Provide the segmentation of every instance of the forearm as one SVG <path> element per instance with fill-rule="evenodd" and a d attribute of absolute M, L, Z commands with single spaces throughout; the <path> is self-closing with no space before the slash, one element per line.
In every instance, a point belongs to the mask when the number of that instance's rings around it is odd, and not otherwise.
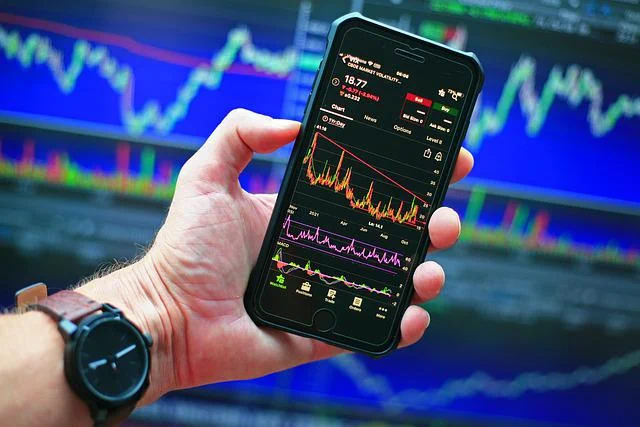
<path fill-rule="evenodd" d="M 37 312 L 30 312 L 22 315 L 13 314 L 0 316 L 0 361 L 0 419 L 12 426 L 31 426 L 46 425 L 61 426 L 72 425 L 76 426 L 92 425 L 88 408 L 73 392 L 67 383 L 64 374 L 64 363 L 63 358 L 64 342 L 54 323 L 47 315 Z"/>
<path fill-rule="evenodd" d="M 0 419 L 17 426 L 48 425 L 92 425 L 87 405 L 78 398 L 67 383 L 64 372 L 64 341 L 53 319 L 41 312 L 29 312 L 24 314 L 13 314 L 0 316 L 0 371 Z M 110 303 L 123 311 L 124 315 L 144 332 L 148 332 L 152 335 L 150 386 L 138 405 L 151 402 L 174 386 L 171 327 L 162 294 L 154 289 L 159 280 L 148 260 L 143 260 L 90 282 L 75 290 L 101 303 Z"/>

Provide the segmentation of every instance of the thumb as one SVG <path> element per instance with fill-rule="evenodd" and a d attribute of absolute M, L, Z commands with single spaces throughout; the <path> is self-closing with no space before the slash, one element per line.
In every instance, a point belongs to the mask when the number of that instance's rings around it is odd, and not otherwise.
<path fill-rule="evenodd" d="M 186 172 L 192 177 L 207 181 L 214 181 L 225 186 L 237 182 L 238 176 L 252 158 L 253 152 L 264 153 L 272 152 L 294 139 L 299 131 L 300 123 L 295 121 L 273 118 L 242 109 L 235 109 L 228 114 L 213 132 L 202 146 L 185 165 Z"/>

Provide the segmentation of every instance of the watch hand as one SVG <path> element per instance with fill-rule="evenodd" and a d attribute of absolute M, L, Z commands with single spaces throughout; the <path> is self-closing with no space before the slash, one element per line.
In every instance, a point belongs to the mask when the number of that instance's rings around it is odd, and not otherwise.
<path fill-rule="evenodd" d="M 105 358 L 103 358 L 90 363 L 88 365 L 90 369 L 94 370 L 103 365 L 107 364 L 107 359 Z"/>
<path fill-rule="evenodd" d="M 115 358 L 118 359 L 124 356 L 136 348 L 136 344 L 133 344 L 116 353 Z"/>

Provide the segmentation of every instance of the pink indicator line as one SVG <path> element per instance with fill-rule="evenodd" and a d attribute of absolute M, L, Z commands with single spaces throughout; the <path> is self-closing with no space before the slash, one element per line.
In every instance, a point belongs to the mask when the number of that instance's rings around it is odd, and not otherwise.
<path fill-rule="evenodd" d="M 401 189 L 405 191 L 413 196 L 418 200 L 426 204 L 428 203 L 423 199 L 397 182 L 395 180 L 379 170 L 350 151 L 342 146 L 338 143 L 320 132 L 316 133 L 321 136 L 325 139 L 353 157 L 357 160 L 376 172 L 388 180 Z"/>
<path fill-rule="evenodd" d="M 378 263 L 384 266 L 390 265 L 400 267 L 402 255 L 396 252 L 386 250 L 372 245 L 373 249 L 366 247 L 368 244 L 361 241 L 362 245 L 357 245 L 357 239 L 339 235 L 341 238 L 346 239 L 347 243 L 345 243 L 336 238 L 337 244 L 332 242 L 328 232 L 321 233 L 323 230 L 319 227 L 314 227 L 306 225 L 299 230 L 295 231 L 291 230 L 292 223 L 295 223 L 289 214 L 283 224 L 283 228 L 285 235 L 289 240 L 297 242 L 303 240 L 309 243 L 314 243 L 331 250 L 336 253 L 341 254 L 351 255 L 367 262 L 372 259 Z M 350 260 L 352 258 L 344 258 Z"/>
<path fill-rule="evenodd" d="M 397 273 L 391 270 L 390 270 L 360 261 L 340 255 L 334 252 L 330 252 L 319 248 L 286 238 L 280 236 L 280 240 L 286 241 L 324 253 L 341 258 L 373 268 L 381 270 L 392 274 L 397 275 Z"/>
<path fill-rule="evenodd" d="M 401 253 L 390 250 L 383 248 L 364 242 L 358 240 L 351 237 L 346 236 L 336 233 L 325 230 L 321 228 L 320 229 L 323 233 L 328 234 L 334 235 L 345 239 L 349 241 L 353 240 L 357 243 L 379 249 L 392 254 L 396 254 L 400 256 L 404 256 Z M 314 229 L 318 226 L 313 226 L 291 219 L 290 214 L 287 218 L 290 222 Z"/>

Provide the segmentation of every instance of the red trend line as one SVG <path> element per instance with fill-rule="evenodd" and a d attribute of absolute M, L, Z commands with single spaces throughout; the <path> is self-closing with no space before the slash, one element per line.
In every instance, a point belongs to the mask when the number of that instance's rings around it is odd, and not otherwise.
<path fill-rule="evenodd" d="M 410 194 L 418 200 L 426 204 L 428 203 L 423 199 L 397 182 L 393 179 L 373 166 L 356 155 L 335 141 L 320 132 L 315 132 L 319 135 L 353 157 L 360 162 L 369 168 L 373 170 L 385 178 L 390 181 L 396 186 Z"/>
<path fill-rule="evenodd" d="M 160 48 L 139 42 L 130 37 L 117 34 L 80 28 L 57 22 L 0 12 L 0 22 L 41 30 L 71 38 L 88 40 L 108 45 L 119 47 L 136 55 L 172 64 L 191 68 L 195 68 L 201 65 L 210 65 L 211 61 L 209 58 L 202 58 Z M 278 79 L 287 78 L 270 74 L 255 72 L 252 67 L 234 64 L 225 73 L 248 75 L 256 75 Z"/>

